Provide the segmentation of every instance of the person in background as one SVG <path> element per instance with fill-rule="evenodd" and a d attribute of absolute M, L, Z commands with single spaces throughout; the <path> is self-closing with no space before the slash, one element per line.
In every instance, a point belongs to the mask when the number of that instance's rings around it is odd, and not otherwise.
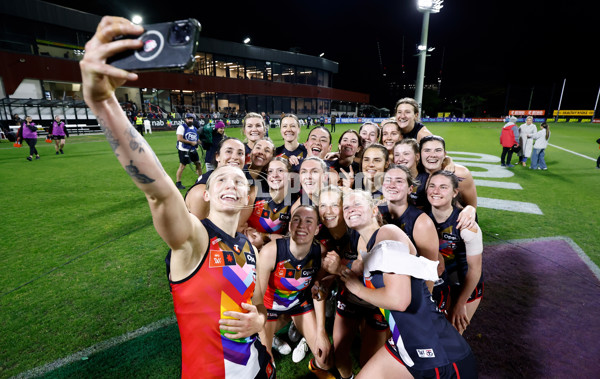
<path fill-rule="evenodd" d="M 529 115 L 526 119 L 526 123 L 521 125 L 519 128 L 519 133 L 521 140 L 520 147 L 521 145 L 521 155 L 519 163 L 524 167 L 526 166 L 527 160 L 531 156 L 533 147 L 533 140 L 531 136 L 532 135 L 537 132 L 537 128 L 535 124 L 533 124 L 533 117 Z"/>
<path fill-rule="evenodd" d="M 200 220 L 207 218 L 210 212 L 210 202 L 204 197 L 207 187 L 207 183 L 213 172 L 218 168 L 224 166 L 231 166 L 239 168 L 243 170 L 245 158 L 245 150 L 243 142 L 236 138 L 230 137 L 226 137 L 220 142 L 212 162 L 215 166 L 215 170 L 208 171 L 200 176 L 191 188 L 187 192 L 184 198 L 189 211 Z M 256 193 L 256 187 L 253 179 L 247 171 L 243 172 L 250 186 L 249 195 L 249 204 L 253 204 Z M 240 214 L 239 219 L 240 225 L 244 224 L 248 218 L 249 212 L 252 212 L 252 206 L 243 208 Z"/>
<path fill-rule="evenodd" d="M 246 164 L 251 164 L 250 154 L 256 142 L 260 140 L 266 136 L 267 130 L 264 117 L 257 113 L 251 112 L 247 113 L 242 122 L 243 128 L 242 133 L 245 137 Z"/>
<path fill-rule="evenodd" d="M 323 115 L 321 115 L 319 119 L 320 123 L 320 126 L 323 127 L 324 127 L 325 123 L 325 116 Z"/>
<path fill-rule="evenodd" d="M 534 140 L 533 149 L 531 157 L 531 164 L 530 169 L 536 169 L 547 170 L 547 166 L 545 160 L 545 149 L 547 148 L 550 135 L 549 125 L 545 121 L 541 125 L 541 130 L 529 135 Z"/>
<path fill-rule="evenodd" d="M 382 185 L 385 171 L 386 171 L 389 165 L 389 155 L 387 150 L 383 145 L 377 144 L 371 144 L 364 152 L 362 156 L 361 172 L 355 176 L 354 185 L 354 189 L 361 189 L 371 193 L 373 198 L 379 201 L 383 201 Z"/>
<path fill-rule="evenodd" d="M 32 162 L 34 154 L 37 161 L 40 157 L 36 147 L 38 135 L 37 134 L 37 128 L 36 124 L 32 122 L 31 116 L 26 116 L 25 120 L 22 124 L 18 131 L 17 137 L 17 141 L 25 140 L 29 147 L 30 151 L 30 155 L 26 159 Z"/>
<path fill-rule="evenodd" d="M 193 124 L 194 118 L 192 114 L 188 113 L 185 117 L 185 124 L 179 125 L 176 132 L 177 140 L 177 146 L 180 164 L 176 173 L 176 186 L 179 190 L 187 188 L 181 184 L 181 177 L 186 165 L 193 163 L 196 167 L 196 173 L 200 176 L 202 172 L 198 154 L 196 148 L 199 141 L 197 129 Z"/>
<path fill-rule="evenodd" d="M 395 116 L 401 128 L 403 138 L 414 138 L 420 143 L 421 139 L 426 136 L 432 134 L 423 124 L 419 122 L 419 104 L 413 98 L 402 98 L 396 103 L 395 110 Z"/>
<path fill-rule="evenodd" d="M 446 156 L 445 141 L 441 136 L 430 135 L 423 138 L 420 144 L 420 150 L 421 164 L 423 167 L 423 171 L 430 175 L 434 172 L 442 170 L 449 170 L 444 165 Z M 459 164 L 454 164 L 453 172 L 458 177 L 459 183 L 459 195 L 457 199 L 460 206 L 466 208 L 470 205 L 472 207 L 466 215 L 470 220 L 475 217 L 475 211 L 477 207 L 477 192 L 475 183 L 469 168 Z M 427 177 L 421 176 L 417 179 L 423 183 L 427 183 Z"/>
<path fill-rule="evenodd" d="M 306 141 L 304 145 L 307 151 L 307 157 L 311 156 L 315 156 L 324 159 L 327 154 L 331 151 L 332 144 L 331 143 L 331 134 L 329 130 L 323 126 L 317 126 L 310 131 Z"/>
<path fill-rule="evenodd" d="M 225 134 L 225 125 L 222 120 L 218 120 L 215 125 L 214 129 L 212 131 L 212 140 L 211 144 L 206 151 L 205 158 L 205 162 L 206 172 L 213 171 L 216 167 L 213 163 L 214 158 L 219 148 L 220 144 L 223 139 L 227 137 Z"/>
<path fill-rule="evenodd" d="M 65 145 L 65 138 L 69 136 L 68 131 L 66 127 L 64 122 L 62 122 L 59 115 L 55 115 L 55 120 L 52 124 L 49 137 L 54 140 L 55 144 L 56 155 L 64 154 L 63 149 Z"/>
<path fill-rule="evenodd" d="M 401 129 L 398 123 L 395 118 L 391 118 L 383 121 L 381 123 L 382 134 L 381 139 L 381 144 L 388 150 L 389 156 L 389 161 L 393 161 L 394 157 L 394 148 L 396 143 L 403 139 Z"/>
<path fill-rule="evenodd" d="M 252 213 L 248 215 L 246 223 L 241 229 L 243 233 L 247 236 L 255 247 L 261 249 L 264 244 L 281 237 L 287 234 L 289 221 L 291 216 L 291 207 L 295 200 L 295 194 L 290 193 L 290 180 L 291 166 L 286 158 L 279 157 L 274 157 L 267 166 L 266 183 L 268 188 L 262 188 L 257 194 L 254 203 Z"/>
<path fill-rule="evenodd" d="M 597 160 L 597 164 L 596 168 L 599 169 L 600 169 L 600 155 Z M 599 149 L 600 147 L 600 138 L 595 141 L 599 144 Z"/>
<path fill-rule="evenodd" d="M 381 136 L 381 130 L 378 124 L 371 122 L 363 123 L 359 129 L 359 134 L 362 139 L 362 144 L 361 148 L 355 158 L 355 161 L 361 165 L 362 159 L 362 155 L 367 148 L 371 145 L 378 142 Z"/>
<path fill-rule="evenodd" d="M 517 121 L 516 117 L 511 117 L 508 122 L 503 126 L 500 137 L 500 143 L 503 147 L 501 157 L 501 167 L 514 167 L 511 162 L 513 151 L 519 146 L 518 139 L 518 135 L 513 134 L 515 133 L 514 129 L 516 128 L 515 122 Z"/>
<path fill-rule="evenodd" d="M 332 114 L 331 117 L 331 133 L 333 133 L 335 132 L 335 128 L 337 119 L 335 114 Z"/>
<path fill-rule="evenodd" d="M 296 164 L 290 161 L 293 171 L 297 172 L 299 169 L 299 162 L 308 155 L 307 150 L 305 145 L 299 143 L 299 137 L 301 130 L 298 117 L 294 114 L 287 114 L 282 117 L 280 123 L 280 131 L 284 144 L 276 148 L 275 155 L 276 156 L 285 158 L 289 160 L 293 157 L 296 157 Z"/>
<path fill-rule="evenodd" d="M 18 114 L 14 114 L 12 119 L 13 123 L 13 125 L 17 125 L 21 126 L 23 122 L 23 121 Z"/>
<path fill-rule="evenodd" d="M 362 143 L 362 139 L 358 133 L 358 132 L 352 129 L 347 129 L 340 137 L 338 143 L 338 153 L 333 153 L 337 159 L 326 160 L 327 165 L 338 173 L 340 179 L 338 184 L 343 185 L 349 188 L 353 187 L 354 175 L 360 171 L 360 164 L 354 160 L 361 147 Z M 342 183 L 347 180 L 346 184 Z"/>

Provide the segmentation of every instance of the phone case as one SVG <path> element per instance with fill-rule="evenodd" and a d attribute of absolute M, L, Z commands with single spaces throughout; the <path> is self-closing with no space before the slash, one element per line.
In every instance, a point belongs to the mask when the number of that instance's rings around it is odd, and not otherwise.
<path fill-rule="evenodd" d="M 129 50 L 118 54 L 107 60 L 110 65 L 130 71 L 182 70 L 191 67 L 193 63 L 201 27 L 199 22 L 194 19 L 154 24 L 144 26 L 145 32 L 137 38 L 142 40 L 145 44 L 138 50 Z"/>

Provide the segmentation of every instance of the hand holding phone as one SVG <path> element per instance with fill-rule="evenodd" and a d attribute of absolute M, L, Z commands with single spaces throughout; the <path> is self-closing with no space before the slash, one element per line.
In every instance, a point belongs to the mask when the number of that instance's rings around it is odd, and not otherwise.
<path fill-rule="evenodd" d="M 144 25 L 144 33 L 136 38 L 144 42 L 139 50 L 128 50 L 115 55 L 106 61 L 113 66 L 130 71 L 182 70 L 190 68 L 193 64 L 198 42 L 201 26 L 197 20 L 190 18 L 190 19 L 164 23 Z"/>

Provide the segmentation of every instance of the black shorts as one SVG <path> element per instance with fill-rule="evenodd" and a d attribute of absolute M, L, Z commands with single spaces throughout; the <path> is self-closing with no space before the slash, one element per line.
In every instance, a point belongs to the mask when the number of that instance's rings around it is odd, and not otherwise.
<path fill-rule="evenodd" d="M 434 287 L 432 293 L 432 298 L 434 302 L 440 311 L 444 312 L 447 310 L 449 297 L 450 297 L 451 290 L 450 285 L 446 271 L 445 270 L 438 280 L 434 283 Z"/>
<path fill-rule="evenodd" d="M 276 379 L 276 373 L 274 364 L 272 358 L 267 351 L 263 344 L 262 344 L 258 338 L 254 343 L 254 345 L 258 352 L 258 356 L 259 364 L 261 369 L 260 370 L 255 377 L 255 379 Z"/>
<path fill-rule="evenodd" d="M 406 366 L 401 359 L 396 348 L 387 341 L 385 345 L 386 349 L 400 364 L 404 365 L 415 379 L 467 379 L 474 379 L 478 378 L 477 366 L 477 362 L 471 350 L 466 357 L 458 361 L 449 363 L 449 364 L 431 369 L 419 370 Z"/>
<path fill-rule="evenodd" d="M 484 283 L 482 279 L 480 277 L 480 281 L 478 283 L 476 287 L 468 299 L 467 302 L 468 303 L 472 302 L 483 297 L 484 289 Z M 450 284 L 451 290 L 451 298 L 456 298 L 460 295 L 461 287 L 456 285 Z"/>
<path fill-rule="evenodd" d="M 180 163 L 184 165 L 191 164 L 189 163 L 195 162 L 193 163 L 199 162 L 199 156 L 197 152 L 198 151 L 186 151 L 178 150 L 179 158 Z"/>
<path fill-rule="evenodd" d="M 54 140 L 64 140 L 65 138 L 65 136 L 63 135 L 53 135 L 52 138 Z"/>
<path fill-rule="evenodd" d="M 348 301 L 342 296 L 338 294 L 336 312 L 340 317 L 360 320 L 364 319 L 368 326 L 375 330 L 382 331 L 386 331 L 390 328 L 388 322 L 378 308 L 362 306 Z"/>
<path fill-rule="evenodd" d="M 300 304 L 286 310 L 277 310 L 267 309 L 267 321 L 276 321 L 280 315 L 285 315 L 295 316 L 303 314 L 308 313 L 314 309 L 314 305 L 313 305 L 312 301 L 305 301 Z"/>

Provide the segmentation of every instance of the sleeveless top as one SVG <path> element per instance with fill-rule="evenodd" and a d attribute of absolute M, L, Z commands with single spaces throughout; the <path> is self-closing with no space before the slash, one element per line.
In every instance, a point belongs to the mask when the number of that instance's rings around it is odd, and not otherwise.
<path fill-rule="evenodd" d="M 424 212 L 413 206 L 409 204 L 407 208 L 399 218 L 393 218 L 386 203 L 379 206 L 379 210 L 382 216 L 384 221 L 388 224 L 393 224 L 401 228 L 415 245 L 415 241 L 413 235 L 414 226 L 418 217 Z"/>
<path fill-rule="evenodd" d="M 413 129 L 409 132 L 405 134 L 403 132 L 403 139 L 412 138 L 416 140 L 419 132 L 425 125 L 421 123 L 417 122 L 415 122 Z"/>
<path fill-rule="evenodd" d="M 286 149 L 284 145 L 277 147 L 275 151 L 274 156 L 278 157 L 282 157 L 288 159 L 292 156 L 298 157 L 299 161 L 299 165 L 293 165 L 292 168 L 293 172 L 298 172 L 303 159 L 308 155 L 306 147 L 301 143 L 294 151 L 290 151 Z"/>
<path fill-rule="evenodd" d="M 457 272 L 460 283 L 464 283 L 464 278 L 468 270 L 467 258 L 465 244 L 460 234 L 460 230 L 456 228 L 458 216 L 459 216 L 461 209 L 453 206 L 453 211 L 446 221 L 438 223 L 431 212 L 428 213 L 434 223 L 438 233 L 439 243 L 439 252 L 443 255 L 446 269 L 448 275 Z"/>
<path fill-rule="evenodd" d="M 65 136 L 65 126 L 64 122 L 57 123 L 55 120 L 52 125 L 52 130 L 50 134 L 57 136 Z"/>
<path fill-rule="evenodd" d="M 421 210 L 428 211 L 430 206 L 428 200 L 427 201 L 426 187 L 429 176 L 428 172 L 419 172 L 416 179 L 420 182 L 418 187 L 416 187 L 410 195 L 411 199 L 414 199 L 414 205 Z"/>
<path fill-rule="evenodd" d="M 180 281 L 170 281 L 175 313 L 181 336 L 182 356 L 182 377 L 195 378 L 199 377 L 222 378 L 248 378 L 248 372 L 258 372 L 258 363 L 253 345 L 257 335 L 240 339 L 230 339 L 224 336 L 228 333 L 220 330 L 219 319 L 224 318 L 223 311 L 247 312 L 240 306 L 242 302 L 251 304 L 256 280 L 256 257 L 251 245 L 244 235 L 238 233 L 233 238 L 208 220 L 201 221 L 208 233 L 209 245 L 204 257 L 192 274 Z"/>
<path fill-rule="evenodd" d="M 281 234 L 287 233 L 288 226 L 291 216 L 291 208 L 295 199 L 288 193 L 281 203 L 275 203 L 267 190 L 264 194 L 258 194 L 255 200 L 252 214 L 248 218 L 248 225 L 253 228 L 262 233 Z"/>
<path fill-rule="evenodd" d="M 290 250 L 290 238 L 287 237 L 276 240 L 277 251 L 275 268 L 271 271 L 264 299 L 264 304 L 267 309 L 278 311 L 285 311 L 313 300 L 310 290 L 313 281 L 313 277 L 317 274 L 321 267 L 321 248 L 317 243 L 313 243 L 308 254 L 303 259 L 299 260 L 294 257 Z"/>
<path fill-rule="evenodd" d="M 411 302 L 404 312 L 379 308 L 388 322 L 392 335 L 393 344 L 404 364 L 417 370 L 428 370 L 447 365 L 465 358 L 471 351 L 469 345 L 453 326 L 446 320 L 444 315 L 437 308 L 423 279 L 418 279 L 411 276 Z M 372 289 L 384 287 L 383 272 L 375 271 L 364 278 L 365 286 Z M 372 236 L 367 246 L 368 252 L 373 248 L 378 230 Z"/>

